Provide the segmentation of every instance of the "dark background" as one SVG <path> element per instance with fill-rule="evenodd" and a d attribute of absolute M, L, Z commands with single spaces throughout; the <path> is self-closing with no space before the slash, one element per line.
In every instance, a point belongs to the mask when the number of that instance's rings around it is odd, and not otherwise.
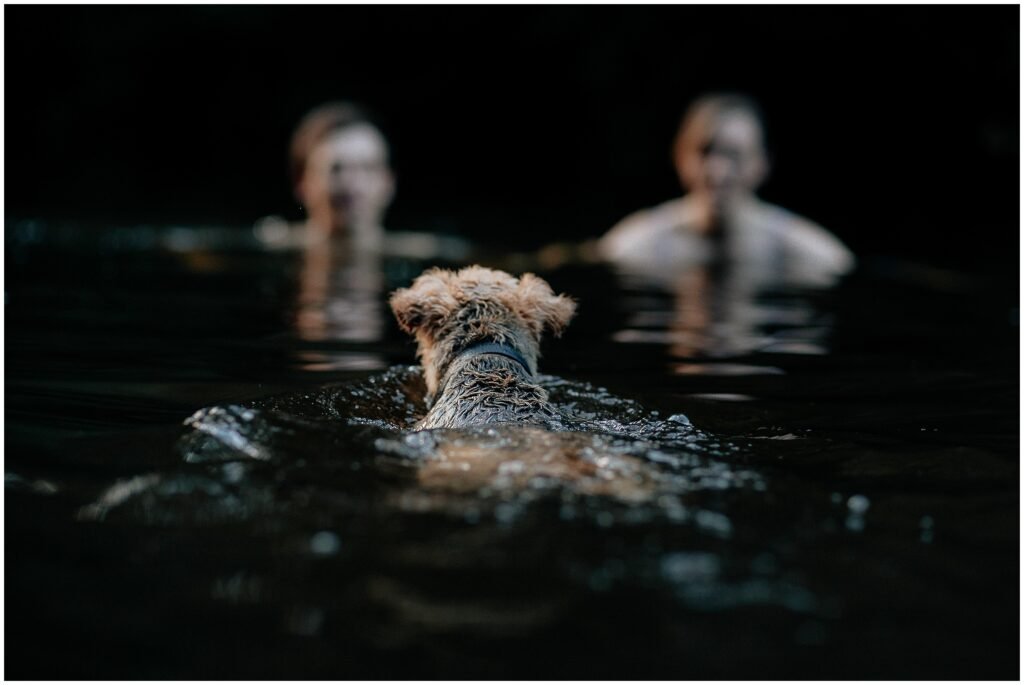
<path fill-rule="evenodd" d="M 627 213 L 679 194 L 667 149 L 685 103 L 705 90 L 738 89 L 758 97 L 768 114 L 776 171 L 762 195 L 828 226 L 860 254 L 885 254 L 970 269 L 1016 269 L 1019 239 L 1019 7 L 957 7 L 573 6 L 53 7 L 6 6 L 6 218 L 132 223 L 218 223 L 243 227 L 267 213 L 298 217 L 286 175 L 285 152 L 291 129 L 305 110 L 326 100 L 351 97 L 375 109 L 393 145 L 400 190 L 388 222 L 393 228 L 449 231 L 483 241 L 518 247 L 597 236 Z"/>

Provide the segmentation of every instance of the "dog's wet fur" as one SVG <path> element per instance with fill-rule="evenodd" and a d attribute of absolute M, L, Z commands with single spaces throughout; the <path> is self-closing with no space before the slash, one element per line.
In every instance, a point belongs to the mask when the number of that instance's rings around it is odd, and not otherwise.
<path fill-rule="evenodd" d="M 415 429 L 456 428 L 495 423 L 545 424 L 558 418 L 556 410 L 549 404 L 546 391 L 535 382 L 541 337 L 546 330 L 558 337 L 575 314 L 576 302 L 564 295 L 556 295 L 544 280 L 530 273 L 516 278 L 507 273 L 474 265 L 455 272 L 434 268 L 417 277 L 410 287 L 396 291 L 389 300 L 400 327 L 416 338 L 427 389 L 428 412 Z M 469 351 L 483 342 L 510 348 L 523 359 L 525 366 L 511 356 L 499 353 Z"/>

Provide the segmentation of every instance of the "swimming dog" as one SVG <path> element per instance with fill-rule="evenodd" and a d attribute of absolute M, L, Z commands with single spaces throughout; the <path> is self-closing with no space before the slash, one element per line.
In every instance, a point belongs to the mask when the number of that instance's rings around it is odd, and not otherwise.
<path fill-rule="evenodd" d="M 428 413 L 414 429 L 455 428 L 494 423 L 543 423 L 557 418 L 557 411 L 549 404 L 546 391 L 535 382 L 541 337 L 545 330 L 559 336 L 575 313 L 576 303 L 565 295 L 556 295 L 544 280 L 528 272 L 518 279 L 505 272 L 472 265 L 457 272 L 434 268 L 423 273 L 407 288 L 396 290 L 389 303 L 401 329 L 416 337 L 427 389 Z"/>

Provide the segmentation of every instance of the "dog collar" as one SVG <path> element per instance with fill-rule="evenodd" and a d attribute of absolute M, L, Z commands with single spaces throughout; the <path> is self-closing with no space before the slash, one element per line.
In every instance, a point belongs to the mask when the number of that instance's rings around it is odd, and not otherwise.
<path fill-rule="evenodd" d="M 522 367 L 529 377 L 533 375 L 526 360 L 517 350 L 506 344 L 491 342 L 478 342 L 465 347 L 455 355 L 456 359 L 460 357 L 472 357 L 487 354 L 497 354 L 513 360 Z M 428 405 L 432 405 L 434 400 L 443 395 L 453 375 L 453 369 L 449 366 L 435 395 L 427 397 Z"/>
<path fill-rule="evenodd" d="M 458 353 L 457 357 L 470 356 L 476 356 L 486 354 L 495 354 L 507 357 L 521 365 L 528 374 L 532 373 L 529 365 L 525 358 L 516 350 L 512 347 L 506 344 L 491 342 L 477 342 L 465 348 Z"/>

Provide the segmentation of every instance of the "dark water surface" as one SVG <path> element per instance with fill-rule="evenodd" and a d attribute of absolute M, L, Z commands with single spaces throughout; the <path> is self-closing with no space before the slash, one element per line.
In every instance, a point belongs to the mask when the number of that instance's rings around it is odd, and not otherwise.
<path fill-rule="evenodd" d="M 670 678 L 1019 678 L 1019 328 L 1015 277 L 971 276 L 875 259 L 832 293 L 738 293 L 721 284 L 678 296 L 621 283 L 601 267 L 564 268 L 544 276 L 580 301 L 580 314 L 562 340 L 546 342 L 542 380 L 556 406 L 582 422 L 554 432 L 520 427 L 408 433 L 423 408 L 423 387 L 410 342 L 397 331 L 382 303 L 388 289 L 407 284 L 423 265 L 392 260 L 319 295 L 300 292 L 301 266 L 296 254 L 262 252 L 230 232 L 192 229 L 72 230 L 23 223 L 6 227 L 5 583 L 6 675 L 12 678 Z"/>

